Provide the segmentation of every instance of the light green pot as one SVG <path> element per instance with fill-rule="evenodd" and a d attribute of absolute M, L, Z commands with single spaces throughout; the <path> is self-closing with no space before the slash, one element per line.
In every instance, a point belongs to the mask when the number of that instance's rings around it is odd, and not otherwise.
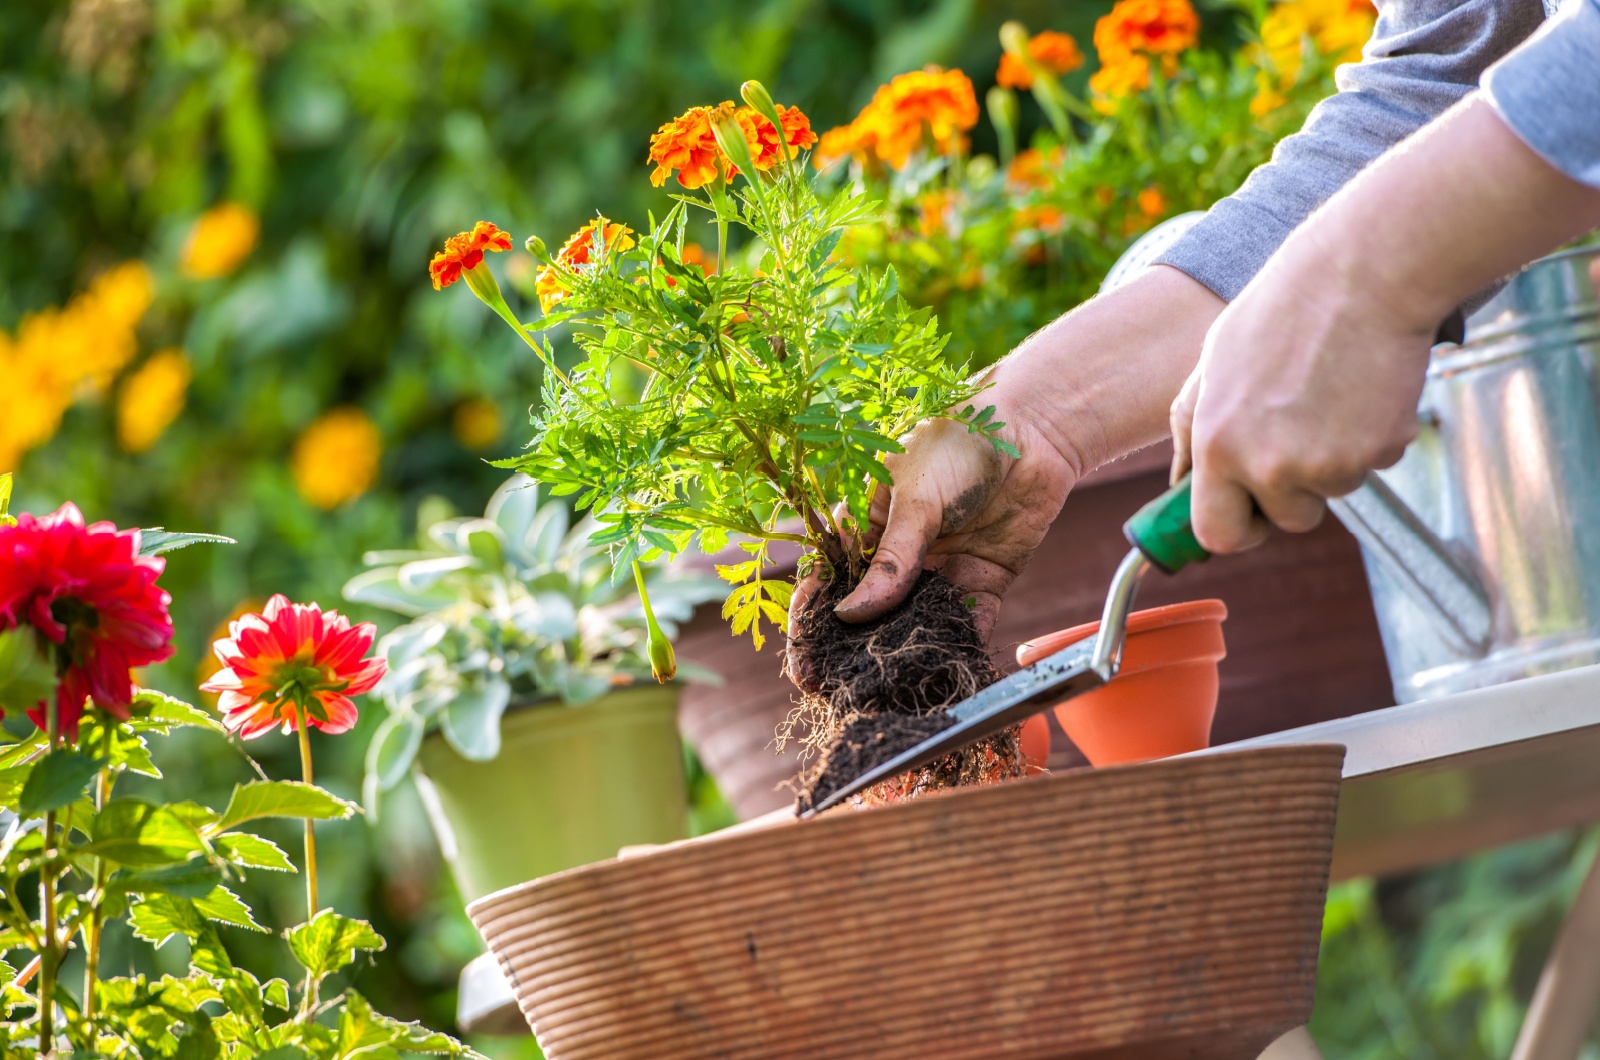
<path fill-rule="evenodd" d="M 676 718 L 678 685 L 628 687 L 577 707 L 549 700 L 509 708 L 502 721 L 502 748 L 497 759 L 480 763 L 462 758 L 438 733 L 428 735 L 419 753 L 420 783 L 432 824 L 464 899 L 469 902 L 497 890 L 566 869 L 613 857 L 623 845 L 670 842 L 687 836 L 686 782 Z"/>

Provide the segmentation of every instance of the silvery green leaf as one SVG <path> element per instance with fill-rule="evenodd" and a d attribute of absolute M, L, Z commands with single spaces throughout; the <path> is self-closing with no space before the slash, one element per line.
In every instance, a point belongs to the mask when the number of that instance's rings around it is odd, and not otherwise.
<path fill-rule="evenodd" d="M 552 500 L 541 507 L 531 521 L 522 539 L 525 547 L 538 565 L 546 566 L 554 562 L 560 554 L 566 537 L 569 523 L 569 514 L 564 504 L 558 500 Z"/>
<path fill-rule="evenodd" d="M 423 718 L 408 713 L 390 714 L 375 732 L 367 752 L 366 770 L 375 777 L 379 789 L 386 791 L 391 789 L 403 779 L 415 758 L 423 737 L 425 725 Z"/>
<path fill-rule="evenodd" d="M 470 760 L 483 761 L 495 758 L 500 751 L 500 721 L 510 699 L 510 685 L 499 676 L 491 676 L 479 684 L 463 689 L 441 715 L 441 728 L 446 738 L 459 753 Z"/>
<path fill-rule="evenodd" d="M 553 641 L 567 641 L 577 634 L 577 613 L 570 600 L 564 596 L 551 592 L 543 592 L 518 607 L 512 620 L 519 631 L 531 638 Z"/>
<path fill-rule="evenodd" d="M 456 549 L 460 552 L 475 557 L 490 569 L 497 569 L 505 563 L 503 531 L 497 524 L 487 519 L 471 519 L 463 521 L 456 531 Z"/>
<path fill-rule="evenodd" d="M 476 566 L 477 560 L 471 555 L 453 555 L 408 563 L 398 568 L 398 580 L 401 587 L 414 592 L 420 592 L 431 588 L 447 575 Z"/>
<path fill-rule="evenodd" d="M 499 487 L 492 496 L 485 510 L 485 518 L 492 520 L 501 527 L 507 540 L 513 542 L 523 542 L 536 514 L 540 509 L 538 485 L 529 477 L 521 473 L 514 475 Z"/>
<path fill-rule="evenodd" d="M 564 703 L 575 706 L 593 701 L 608 692 L 612 687 L 609 673 L 584 669 L 568 664 L 559 664 L 551 669 L 550 683 Z"/>
<path fill-rule="evenodd" d="M 399 581 L 398 568 L 387 567 L 366 571 L 351 578 L 343 588 L 344 598 L 352 602 L 369 604 L 412 617 L 424 615 L 449 605 L 454 599 L 453 595 L 441 587 L 422 591 L 403 586 Z"/>

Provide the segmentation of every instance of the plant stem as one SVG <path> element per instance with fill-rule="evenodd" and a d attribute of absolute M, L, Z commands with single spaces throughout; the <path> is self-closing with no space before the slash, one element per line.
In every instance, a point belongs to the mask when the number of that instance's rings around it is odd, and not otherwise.
<path fill-rule="evenodd" d="M 83 1013 L 86 1018 L 93 1018 L 96 1008 L 97 976 L 104 917 L 103 901 L 108 874 L 107 861 L 97 857 L 93 890 L 91 894 L 90 907 L 83 928 L 86 959 L 83 994 Z M 99 772 L 96 785 L 95 804 L 97 812 L 103 809 L 109 797 L 112 782 L 110 766 Z M 114 732 L 108 723 L 104 729 L 105 757 L 110 760 Z"/>
<path fill-rule="evenodd" d="M 313 819 L 307 818 L 304 823 L 305 833 L 304 840 L 308 911 L 307 916 L 308 922 L 319 910 L 317 868 Z M 298 739 L 302 769 L 302 779 L 308 786 L 314 783 L 307 717 L 307 712 L 303 703 L 296 699 L 295 706 Z"/>
<path fill-rule="evenodd" d="M 44 823 L 44 856 L 41 868 L 41 927 L 43 931 L 37 1013 L 39 1024 L 39 1053 L 42 1060 L 48 1060 L 53 1055 L 54 1037 L 54 995 L 60 955 L 58 947 L 60 939 L 56 923 L 55 871 L 51 863 L 55 852 L 56 816 L 54 811 L 48 811 Z M 52 751 L 59 745 L 60 735 L 59 712 L 56 697 L 52 694 L 46 699 L 47 729 L 47 744 Z"/>

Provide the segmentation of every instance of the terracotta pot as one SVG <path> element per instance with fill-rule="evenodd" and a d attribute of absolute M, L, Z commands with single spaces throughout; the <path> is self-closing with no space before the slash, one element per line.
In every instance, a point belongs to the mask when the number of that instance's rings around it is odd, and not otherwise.
<path fill-rule="evenodd" d="M 1078 696 L 1052 708 L 1063 729 L 1094 766 L 1103 766 L 1138 762 L 1195 751 L 1208 746 L 1219 692 L 1218 663 L 1227 655 L 1220 624 L 1228 616 L 1224 601 L 1214 599 L 1185 602 L 1139 611 L 1130 616 L 1119 675 L 1102 688 Z M 1100 623 L 1096 620 L 1022 644 L 1017 650 L 1018 663 L 1024 666 L 1097 634 Z"/>
<path fill-rule="evenodd" d="M 997 1060 L 1244 1060 L 1310 1016 L 1343 754 L 1338 746 L 1298 746 L 1203 756 L 955 790 L 885 807 L 783 821 L 570 871 L 491 895 L 469 907 L 550 1060 L 685 1060 L 718 1057 L 776 1060 Z"/>

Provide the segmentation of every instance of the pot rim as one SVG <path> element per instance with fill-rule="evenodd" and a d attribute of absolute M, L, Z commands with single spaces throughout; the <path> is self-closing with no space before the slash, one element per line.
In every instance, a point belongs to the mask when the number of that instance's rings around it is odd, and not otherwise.
<path fill-rule="evenodd" d="M 1134 612 L 1128 617 L 1126 632 L 1127 637 L 1179 625 L 1208 622 L 1221 622 L 1227 618 L 1228 610 L 1224 601 L 1216 597 L 1158 606 Z M 1020 664 L 1025 652 L 1035 652 L 1043 648 L 1048 652 L 1059 651 L 1098 633 L 1101 622 L 1096 620 L 1031 639 L 1018 645 L 1016 655 Z"/>

